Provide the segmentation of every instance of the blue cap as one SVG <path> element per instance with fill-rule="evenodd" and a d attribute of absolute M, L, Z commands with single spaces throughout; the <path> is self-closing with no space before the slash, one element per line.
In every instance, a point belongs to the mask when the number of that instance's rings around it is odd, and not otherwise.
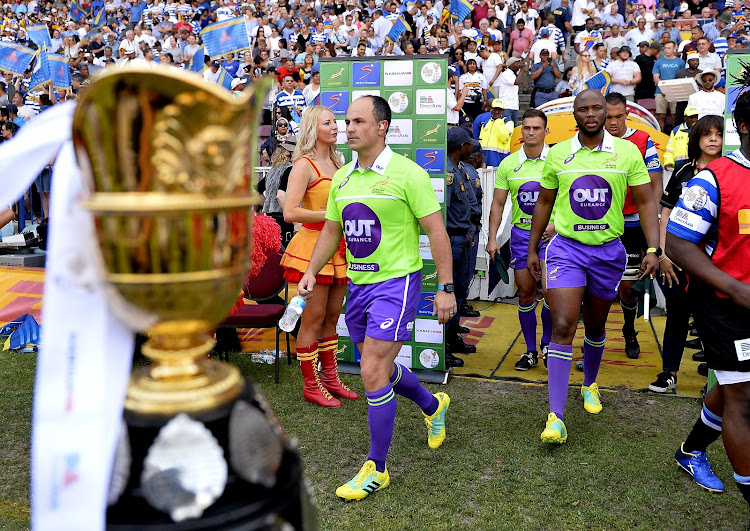
<path fill-rule="evenodd" d="M 311 74 L 314 74 L 320 72 L 320 66 L 319 64 L 315 64 L 312 68 L 311 70 Z"/>
<path fill-rule="evenodd" d="M 448 73 L 449 77 L 459 76 L 459 74 L 458 70 L 454 67 L 449 67 L 448 69 Z"/>
<path fill-rule="evenodd" d="M 474 146 L 480 145 L 478 141 L 472 137 L 470 133 L 464 127 L 455 127 L 447 131 L 447 143 L 449 148 L 451 147 L 456 148 L 468 143 Z"/>
<path fill-rule="evenodd" d="M 545 27 L 540 30 L 540 35 L 544 36 L 545 35 L 549 35 L 549 29 Z"/>

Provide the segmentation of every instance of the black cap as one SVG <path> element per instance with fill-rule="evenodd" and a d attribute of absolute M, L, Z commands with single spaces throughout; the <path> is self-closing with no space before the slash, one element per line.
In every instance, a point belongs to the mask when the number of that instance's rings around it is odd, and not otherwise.
<path fill-rule="evenodd" d="M 478 140 L 474 139 L 464 127 L 454 127 L 447 131 L 447 143 L 449 147 L 459 147 L 469 142 L 472 146 L 476 146 L 480 145 Z"/>

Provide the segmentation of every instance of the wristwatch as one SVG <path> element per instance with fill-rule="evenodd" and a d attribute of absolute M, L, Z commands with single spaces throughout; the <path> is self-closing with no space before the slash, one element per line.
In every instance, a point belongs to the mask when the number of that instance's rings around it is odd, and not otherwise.
<path fill-rule="evenodd" d="M 437 286 L 438 291 L 444 291 L 447 293 L 454 293 L 454 284 L 455 283 L 452 282 L 444 284 L 439 284 L 438 287 Z"/>
<path fill-rule="evenodd" d="M 654 253 L 658 257 L 662 256 L 663 252 L 662 248 L 658 247 L 656 248 L 649 248 L 646 250 L 646 254 L 650 253 Z"/>

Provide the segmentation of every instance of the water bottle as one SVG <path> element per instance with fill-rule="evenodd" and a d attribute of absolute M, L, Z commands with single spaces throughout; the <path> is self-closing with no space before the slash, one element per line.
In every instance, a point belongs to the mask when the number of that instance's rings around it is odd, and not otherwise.
<path fill-rule="evenodd" d="M 251 359 L 254 363 L 269 364 L 275 364 L 275 350 L 269 350 L 265 349 L 258 353 L 254 353 L 251 355 Z"/>
<path fill-rule="evenodd" d="M 306 303 L 305 299 L 298 295 L 291 299 L 286 309 L 279 322 L 279 327 L 285 332 L 291 332 L 295 327 L 305 307 Z"/>

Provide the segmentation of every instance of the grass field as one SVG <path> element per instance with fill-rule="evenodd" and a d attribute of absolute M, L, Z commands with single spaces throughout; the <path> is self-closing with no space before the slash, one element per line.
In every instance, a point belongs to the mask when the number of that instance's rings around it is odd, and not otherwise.
<path fill-rule="evenodd" d="M 563 447 L 544 447 L 539 439 L 546 415 L 546 387 L 456 378 L 447 385 L 430 387 L 451 394 L 446 441 L 439 450 L 428 449 L 421 412 L 411 403 L 399 397 L 399 410 L 389 463 L 391 486 L 360 503 L 345 503 L 335 498 L 334 489 L 357 473 L 369 450 L 366 400 L 348 402 L 337 410 L 325 410 L 302 401 L 299 369 L 282 365 L 281 385 L 273 384 L 273 366 L 251 364 L 247 356 L 233 355 L 232 359 L 248 378 L 260 384 L 289 436 L 297 440 L 318 509 L 321 529 L 413 529 L 657 529 L 662 530 L 747 529 L 748 511 L 732 480 L 732 472 L 720 441 L 709 447 L 709 457 L 728 490 L 722 495 L 711 494 L 700 488 L 674 464 L 673 453 L 699 415 L 698 401 L 640 395 L 624 389 L 603 395 L 604 412 L 594 417 L 583 410 L 577 388 L 570 391 L 566 422 L 570 435 Z M 2 400 L 0 440 L 0 529 L 23 529 L 29 527 L 29 433 L 35 357 L 11 353 L 0 356 L 0 396 Z M 359 377 L 343 376 L 348 384 L 362 393 Z"/>

